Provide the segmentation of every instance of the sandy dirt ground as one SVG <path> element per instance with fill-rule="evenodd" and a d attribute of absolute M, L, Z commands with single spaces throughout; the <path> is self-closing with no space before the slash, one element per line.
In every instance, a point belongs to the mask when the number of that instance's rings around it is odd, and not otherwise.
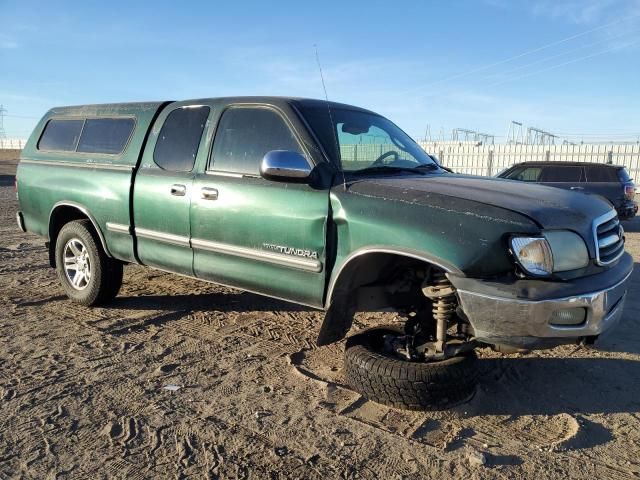
<path fill-rule="evenodd" d="M 4 168 L 8 168 L 12 170 L 7 170 L 7 172 L 11 172 L 14 170 L 10 168 L 15 165 L 17 161 L 16 159 L 20 157 L 20 150 L 12 149 L 0 149 L 0 162 L 3 164 L 0 167 L 0 172 Z"/>
<path fill-rule="evenodd" d="M 486 349 L 480 351 L 482 373 L 478 390 L 472 401 L 444 412 L 408 412 L 376 405 L 344 387 L 341 372 L 342 344 L 317 349 L 314 343 L 323 313 L 293 305 L 136 266 L 125 267 L 125 284 L 117 300 L 107 307 L 91 309 L 72 304 L 63 295 L 54 271 L 49 268 L 43 240 L 16 230 L 12 165 L 0 166 L 0 477 L 45 479 L 148 478 L 366 478 L 457 478 L 598 478 L 640 478 L 640 267 L 634 274 L 622 324 L 595 349 L 571 345 L 524 355 L 501 355 Z M 629 251 L 640 260 L 640 219 L 626 224 Z M 369 314 L 358 317 L 359 328 L 380 321 L 380 315 Z M 180 387 L 176 392 L 163 388 L 172 385 Z"/>

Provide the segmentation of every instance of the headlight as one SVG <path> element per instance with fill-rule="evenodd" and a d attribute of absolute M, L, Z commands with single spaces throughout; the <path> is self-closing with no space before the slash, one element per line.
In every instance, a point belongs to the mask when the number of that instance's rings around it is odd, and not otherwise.
<path fill-rule="evenodd" d="M 568 231 L 547 231 L 544 235 L 550 246 L 553 257 L 553 272 L 560 272 L 586 267 L 589 262 L 589 254 L 585 243 L 582 238 L 578 234 Z"/>
<path fill-rule="evenodd" d="M 550 246 L 546 239 L 541 237 L 514 237 L 510 240 L 513 253 L 520 266 L 527 272 L 535 276 L 549 276 L 553 271 L 553 258 Z"/>
<path fill-rule="evenodd" d="M 512 237 L 511 244 L 513 253 L 518 263 L 526 273 L 536 276 L 548 276 L 553 272 L 561 272 L 586 267 L 589 262 L 589 254 L 585 243 L 579 235 L 569 231 L 550 231 L 545 233 L 540 237 Z"/>

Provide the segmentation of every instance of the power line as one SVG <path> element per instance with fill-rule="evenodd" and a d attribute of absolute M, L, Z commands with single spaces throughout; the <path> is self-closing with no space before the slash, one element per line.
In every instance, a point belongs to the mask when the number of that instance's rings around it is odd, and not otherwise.
<path fill-rule="evenodd" d="M 596 53 L 577 58 L 541 69 L 521 75 L 504 79 L 484 86 L 485 88 L 497 86 L 509 82 L 518 80 L 559 68 L 568 65 L 599 56 L 604 54 L 640 43 L 640 37 L 633 41 L 625 44 L 615 46 Z M 456 92 L 453 90 L 440 90 L 442 91 L 432 93 L 426 96 L 426 98 L 441 96 Z"/>
<path fill-rule="evenodd" d="M 631 16 L 616 20 L 612 22 L 594 28 L 562 39 L 521 53 L 511 57 L 463 72 L 439 79 L 433 82 L 399 93 L 403 95 L 417 92 L 418 91 L 446 81 L 457 79 L 492 68 L 547 49 L 570 41 L 592 33 L 635 18 L 640 17 L 640 13 Z"/>
<path fill-rule="evenodd" d="M 28 116 L 18 115 L 6 114 L 3 116 L 13 118 L 34 119 L 38 119 L 41 117 Z"/>
<path fill-rule="evenodd" d="M 509 74 L 522 70 L 535 65 L 541 64 L 553 59 L 565 56 L 572 53 L 588 48 L 605 43 L 611 42 L 611 41 L 628 35 L 630 32 L 625 32 L 622 34 L 618 35 L 602 40 L 588 44 L 569 50 L 534 61 L 527 64 L 521 65 L 510 70 L 501 73 L 502 75 Z M 491 75 L 486 75 L 488 76 L 482 77 L 485 79 L 491 78 Z"/>
<path fill-rule="evenodd" d="M 607 53 L 634 45 L 640 42 L 640 37 L 634 41 L 623 45 L 615 46 L 596 53 L 574 59 L 569 61 L 554 65 L 522 75 L 506 79 L 487 85 L 487 87 L 492 87 L 531 76 L 575 63 L 602 55 Z"/>
<path fill-rule="evenodd" d="M 606 133 L 600 134 L 591 134 L 569 133 L 558 133 L 559 136 L 566 137 L 594 138 L 610 138 L 614 139 L 627 138 L 636 138 L 640 135 L 640 131 L 635 133 L 623 134 L 610 134 Z"/>

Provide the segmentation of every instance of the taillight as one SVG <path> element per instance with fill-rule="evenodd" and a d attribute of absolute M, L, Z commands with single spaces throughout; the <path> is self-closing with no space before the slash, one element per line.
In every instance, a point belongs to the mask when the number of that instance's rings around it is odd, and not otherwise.
<path fill-rule="evenodd" d="M 634 184 L 628 184 L 624 186 L 624 194 L 626 198 L 630 200 L 634 200 L 635 196 L 635 193 L 636 189 Z"/>

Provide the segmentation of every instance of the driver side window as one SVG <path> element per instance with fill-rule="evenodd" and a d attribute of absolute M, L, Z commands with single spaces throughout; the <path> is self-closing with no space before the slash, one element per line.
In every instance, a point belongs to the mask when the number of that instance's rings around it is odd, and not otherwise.
<path fill-rule="evenodd" d="M 537 182 L 539 177 L 542 170 L 541 167 L 527 167 L 518 172 L 515 177 L 509 177 L 518 180 L 528 182 Z"/>
<path fill-rule="evenodd" d="M 304 155 L 293 133 L 280 115 L 269 108 L 255 107 L 231 107 L 225 111 L 220 121 L 216 132 L 209 170 L 258 176 L 261 161 L 265 154 L 273 150 L 281 150 L 294 151 Z"/>

